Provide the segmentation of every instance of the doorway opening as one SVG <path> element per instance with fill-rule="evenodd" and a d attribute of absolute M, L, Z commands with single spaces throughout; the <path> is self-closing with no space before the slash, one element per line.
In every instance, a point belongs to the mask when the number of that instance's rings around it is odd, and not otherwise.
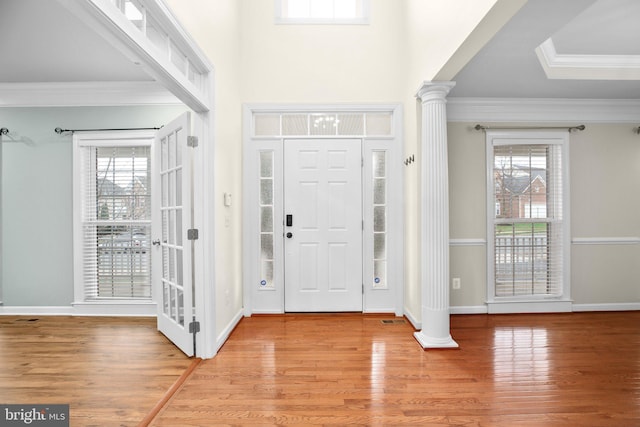
<path fill-rule="evenodd" d="M 403 217 L 401 111 L 399 106 L 308 107 L 286 108 L 245 106 L 243 220 L 244 307 L 246 316 L 256 313 L 310 312 L 381 312 L 402 314 L 403 310 Z"/>

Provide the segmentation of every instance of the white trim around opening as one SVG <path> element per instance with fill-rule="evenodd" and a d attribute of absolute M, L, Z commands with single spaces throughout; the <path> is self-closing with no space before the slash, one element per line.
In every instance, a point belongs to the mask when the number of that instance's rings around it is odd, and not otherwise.
<path fill-rule="evenodd" d="M 245 105 L 243 119 L 243 269 L 245 317 L 260 313 L 284 313 L 284 309 L 283 228 L 283 141 L 289 138 L 331 139 L 348 137 L 362 139 L 364 208 L 363 213 L 364 236 L 363 241 L 363 312 L 382 312 L 402 315 L 404 311 L 403 255 L 403 223 L 402 122 L 402 110 L 400 105 Z M 375 272 L 374 259 L 380 261 L 380 240 L 374 243 L 374 206 L 378 208 L 378 216 L 382 210 L 371 196 L 376 179 L 373 164 L 375 153 L 385 152 L 386 180 L 385 220 L 387 237 L 385 245 L 386 280 L 382 281 Z M 265 260 L 260 236 L 266 232 L 272 234 L 273 245 L 266 251 L 274 257 Z M 271 185 L 269 192 L 271 198 L 268 202 L 260 203 L 261 185 Z M 271 208 L 267 216 L 271 224 L 266 230 L 262 228 L 261 213 L 266 206 Z M 261 159 L 268 158 L 268 171 L 261 169 Z M 329 122 L 330 128 L 313 128 Z M 376 268 L 380 271 L 379 261 Z"/>

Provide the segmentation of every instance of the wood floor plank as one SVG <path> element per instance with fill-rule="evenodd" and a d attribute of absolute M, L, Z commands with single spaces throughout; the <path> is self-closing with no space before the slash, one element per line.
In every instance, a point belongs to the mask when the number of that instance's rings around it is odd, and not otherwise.
<path fill-rule="evenodd" d="M 155 426 L 256 425 L 381 425 L 550 426 L 640 426 L 640 312 L 619 313 L 583 313 L 544 315 L 451 316 L 452 334 L 460 345 L 458 350 L 422 350 L 412 336 L 413 331 L 408 323 L 384 325 L 380 316 L 350 314 L 259 316 L 244 319 L 215 358 L 203 362 L 155 421 Z"/>
<path fill-rule="evenodd" d="M 457 350 L 422 350 L 413 337 L 409 323 L 383 324 L 384 316 L 350 314 L 259 316 L 243 319 L 214 360 L 202 361 L 152 422 L 157 426 L 291 425 L 434 426 L 640 426 L 640 312 L 584 313 L 544 315 L 451 316 L 452 334 L 461 347 Z M 192 363 L 155 330 L 154 319 L 43 317 L 30 323 L 29 318 L 4 316 L 0 320 L 0 401 L 4 403 L 70 403 L 73 426 L 134 426 L 144 418 Z"/>
<path fill-rule="evenodd" d="M 51 317 L 29 318 L 17 316 L 0 316 L 0 402 L 7 404 L 70 404 L 71 426 L 136 426 L 160 399 L 175 380 L 181 375 L 191 362 L 156 330 L 156 320 L 151 318 Z"/>

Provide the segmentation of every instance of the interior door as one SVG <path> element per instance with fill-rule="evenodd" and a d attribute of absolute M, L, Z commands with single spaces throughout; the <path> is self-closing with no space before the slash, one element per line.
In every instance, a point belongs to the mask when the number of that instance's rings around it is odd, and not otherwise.
<path fill-rule="evenodd" d="M 285 311 L 300 312 L 362 311 L 362 175 L 361 140 L 320 139 L 316 140 L 286 140 L 284 144 L 285 286 Z"/>
<path fill-rule="evenodd" d="M 154 267 L 154 298 L 157 303 L 158 311 L 157 319 L 158 329 L 190 357 L 194 355 L 193 335 L 188 330 L 193 314 L 192 247 L 188 242 L 188 230 L 191 226 L 193 217 L 191 200 L 192 176 L 192 162 L 187 140 L 190 132 L 190 114 L 187 112 L 159 130 L 156 137 L 154 155 L 156 172 L 154 186 L 157 190 L 154 202 L 154 246 L 152 262 Z"/>

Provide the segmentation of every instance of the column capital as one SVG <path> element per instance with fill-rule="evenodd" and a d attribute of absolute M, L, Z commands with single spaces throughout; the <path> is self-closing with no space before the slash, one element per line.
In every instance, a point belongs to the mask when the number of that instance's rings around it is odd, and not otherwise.
<path fill-rule="evenodd" d="M 445 100 L 450 90 L 454 87 L 456 83 L 452 81 L 424 81 L 416 93 L 416 97 L 422 101 L 423 103 L 428 101 L 435 100 Z"/>

